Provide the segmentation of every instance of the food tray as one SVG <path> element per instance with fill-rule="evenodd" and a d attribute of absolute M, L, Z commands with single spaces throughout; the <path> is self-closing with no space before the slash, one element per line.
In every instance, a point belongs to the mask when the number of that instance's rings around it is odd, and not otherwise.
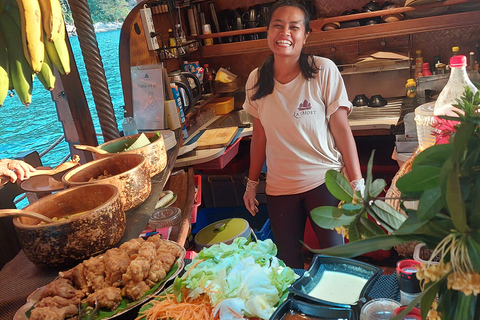
<path fill-rule="evenodd" d="M 103 320 L 112 319 L 117 317 L 145 303 L 154 296 L 160 294 L 163 290 L 166 284 L 172 280 L 184 269 L 185 263 L 184 259 L 185 259 L 186 252 L 185 248 L 181 246 L 177 243 L 169 240 L 163 240 L 173 243 L 180 248 L 181 248 L 182 252 L 181 256 L 176 260 L 175 264 L 163 280 L 158 283 L 148 291 L 146 293 L 142 299 L 135 301 L 131 301 L 131 299 L 125 298 L 122 301 L 119 307 L 114 311 L 109 310 L 105 311 L 101 309 L 98 314 L 90 319 L 88 313 L 85 317 L 85 319 L 92 320 Z M 37 289 L 30 294 L 27 299 L 27 303 L 22 306 L 16 313 L 13 320 L 28 320 L 30 315 L 31 310 L 40 299 L 42 291 L 46 288 L 44 286 Z"/>

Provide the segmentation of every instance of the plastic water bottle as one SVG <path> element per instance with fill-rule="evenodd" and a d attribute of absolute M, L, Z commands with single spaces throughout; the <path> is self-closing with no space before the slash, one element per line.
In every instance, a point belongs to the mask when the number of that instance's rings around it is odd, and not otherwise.
<path fill-rule="evenodd" d="M 134 119 L 134 118 L 129 116 L 127 111 L 125 109 L 124 114 L 124 118 L 122 122 L 122 125 L 124 136 L 128 136 L 138 134 L 138 131 L 136 123 Z"/>
<path fill-rule="evenodd" d="M 434 112 L 434 116 L 444 116 L 442 115 L 457 117 L 457 115 L 454 110 L 460 111 L 452 105 L 457 104 L 457 99 L 461 98 L 463 95 L 467 86 L 471 89 L 473 93 L 477 92 L 476 88 L 469 78 L 466 70 L 467 62 L 466 56 L 462 55 L 454 55 L 450 60 L 450 64 L 451 72 L 447 83 L 440 93 L 435 103 Z"/>

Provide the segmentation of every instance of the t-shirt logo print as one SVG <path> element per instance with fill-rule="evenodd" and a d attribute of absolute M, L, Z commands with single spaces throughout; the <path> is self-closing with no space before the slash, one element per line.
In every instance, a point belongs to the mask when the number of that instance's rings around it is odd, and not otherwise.
<path fill-rule="evenodd" d="M 316 110 L 311 110 L 312 108 L 311 103 L 306 100 L 303 101 L 303 102 L 299 104 L 298 109 L 298 111 L 295 111 L 293 114 L 294 117 L 298 119 L 303 116 L 306 115 L 314 115 L 316 112 Z"/>

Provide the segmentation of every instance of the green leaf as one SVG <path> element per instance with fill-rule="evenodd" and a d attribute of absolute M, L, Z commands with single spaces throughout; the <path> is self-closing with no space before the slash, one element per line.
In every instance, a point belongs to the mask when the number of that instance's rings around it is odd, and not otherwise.
<path fill-rule="evenodd" d="M 480 272 L 480 244 L 471 236 L 470 235 L 467 239 L 466 244 L 468 251 L 468 255 L 473 266 L 475 271 L 478 273 Z"/>
<path fill-rule="evenodd" d="M 418 219 L 421 221 L 426 221 L 432 219 L 444 206 L 444 202 L 440 187 L 441 186 L 437 186 L 437 187 L 430 189 L 424 191 L 420 199 L 418 206 Z"/>
<path fill-rule="evenodd" d="M 368 197 L 371 193 L 370 191 L 372 187 L 372 183 L 373 177 L 372 173 L 374 154 L 375 154 L 375 150 L 372 150 L 371 155 L 367 164 L 367 174 L 365 182 L 365 195 L 367 199 L 366 198 L 367 202 L 369 197 Z"/>
<path fill-rule="evenodd" d="M 477 296 L 471 294 L 467 296 L 462 292 L 460 291 L 456 294 L 458 294 L 457 306 L 456 306 L 453 319 L 474 319 L 474 317 L 476 306 L 477 300 Z"/>
<path fill-rule="evenodd" d="M 469 219 L 470 224 L 473 229 L 479 229 L 480 227 L 480 198 L 479 196 L 475 196 L 476 195 L 480 194 L 480 178 L 477 177 L 474 182 L 474 186 L 472 188 L 472 195 L 474 195 L 474 197 L 472 200 Z"/>
<path fill-rule="evenodd" d="M 349 212 L 360 211 L 363 207 L 363 205 L 359 204 L 346 203 L 341 205 L 342 209 L 343 209 Z M 348 215 L 348 213 L 346 212 L 344 213 Z"/>
<path fill-rule="evenodd" d="M 387 184 L 386 183 L 384 179 L 376 179 L 372 184 L 370 189 L 369 190 L 369 194 L 372 198 L 376 197 L 383 191 Z"/>
<path fill-rule="evenodd" d="M 351 186 L 347 179 L 340 172 L 333 170 L 327 170 L 325 177 L 325 183 L 330 193 L 336 198 L 343 201 L 347 202 L 351 202 L 353 197 L 353 191 Z"/>
<path fill-rule="evenodd" d="M 385 223 L 389 225 L 393 230 L 397 230 L 402 224 L 406 219 L 406 218 L 394 209 L 389 205 L 383 201 L 379 200 L 375 200 L 372 208 L 375 212 L 379 218 L 382 225 Z M 376 211 L 376 208 L 381 209 Z"/>
<path fill-rule="evenodd" d="M 432 166 L 424 165 L 416 168 L 398 179 L 396 185 L 399 190 L 408 192 L 411 191 L 422 191 L 436 187 L 439 183 L 438 177 L 442 168 L 436 166 Z"/>
<path fill-rule="evenodd" d="M 416 231 L 428 222 L 424 221 L 419 221 L 417 217 L 416 213 L 409 213 L 408 217 L 405 221 L 394 233 L 395 234 L 408 234 L 412 233 Z"/>
<path fill-rule="evenodd" d="M 460 168 L 462 176 L 469 176 L 476 173 L 476 171 L 475 167 L 479 158 L 480 152 L 480 145 L 477 145 L 472 151 L 468 153 L 464 161 L 462 161 Z"/>
<path fill-rule="evenodd" d="M 400 244 L 407 242 L 416 240 L 415 236 L 409 235 L 402 235 L 398 236 L 390 235 L 380 235 L 357 241 L 324 249 L 313 249 L 309 247 L 309 246 L 302 242 L 310 251 L 314 253 L 328 255 L 344 257 L 351 258 L 349 257 L 354 257 L 370 252 L 378 250 L 387 250 L 391 248 L 395 245 Z M 350 240 L 351 242 L 351 230 L 349 230 Z"/>
<path fill-rule="evenodd" d="M 366 207 L 366 210 L 374 220 L 378 222 L 384 228 L 390 233 L 394 232 L 395 230 L 387 223 L 380 218 L 377 213 L 382 211 L 381 209 L 374 205 Z"/>
<path fill-rule="evenodd" d="M 312 210 L 311 213 L 312 220 L 318 225 L 323 228 L 327 229 L 331 229 L 336 228 L 342 226 L 348 225 L 356 219 L 356 215 L 350 215 L 344 214 L 344 210 L 331 206 L 322 206 L 324 207 L 319 207 Z"/>
<path fill-rule="evenodd" d="M 348 229 L 348 233 L 350 242 L 354 242 L 360 240 L 361 240 L 361 234 L 358 228 L 356 221 L 354 221 L 349 225 Z"/>
<path fill-rule="evenodd" d="M 451 156 L 447 158 L 444 164 L 441 169 L 441 171 L 439 177 L 439 184 L 443 195 L 446 195 L 447 185 L 448 178 L 450 174 L 454 169 L 453 161 L 453 157 Z"/>
<path fill-rule="evenodd" d="M 444 276 L 443 278 L 436 282 L 431 282 L 425 285 L 425 286 L 422 293 L 421 294 L 422 298 L 421 296 L 420 306 L 422 319 L 426 319 L 427 314 L 431 307 L 433 302 L 436 298 L 437 294 L 439 291 L 444 281 L 446 280 L 447 276 Z"/>
<path fill-rule="evenodd" d="M 454 225 L 456 229 L 460 232 L 464 232 L 468 229 L 466 216 L 465 205 L 462 199 L 462 195 L 460 190 L 460 182 L 458 176 L 458 172 L 455 170 L 453 170 L 448 177 L 446 195 L 446 202 Z"/>
<path fill-rule="evenodd" d="M 358 221 L 359 224 L 361 224 L 363 232 L 362 232 L 366 237 L 370 237 L 385 234 L 385 231 L 375 222 L 367 218 L 361 217 L 360 217 Z"/>
<path fill-rule="evenodd" d="M 475 128 L 475 124 L 469 122 L 465 122 L 458 127 L 456 132 L 454 136 L 453 146 L 454 146 L 453 154 L 454 158 L 454 163 L 459 163 L 463 159 L 465 155 L 465 151 L 469 141 Z"/>
<path fill-rule="evenodd" d="M 416 169 L 416 167 L 425 165 L 432 166 L 436 166 L 441 167 L 445 161 L 452 153 L 453 146 L 450 144 L 443 144 L 439 145 L 435 145 L 424 150 L 416 156 L 412 164 L 412 170 Z"/>

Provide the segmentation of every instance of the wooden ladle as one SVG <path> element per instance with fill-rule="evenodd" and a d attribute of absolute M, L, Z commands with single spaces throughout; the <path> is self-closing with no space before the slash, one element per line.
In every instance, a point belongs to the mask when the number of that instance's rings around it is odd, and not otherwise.
<path fill-rule="evenodd" d="M 53 169 L 38 169 L 35 171 L 30 173 L 30 177 L 41 175 L 49 175 L 53 177 L 60 173 L 64 174 L 64 171 L 68 170 L 74 167 L 79 165 L 79 163 L 75 161 L 70 161 L 62 163 Z"/>
<path fill-rule="evenodd" d="M 100 154 L 108 154 L 109 152 L 105 150 L 98 147 L 91 146 L 87 145 L 74 145 L 75 148 L 80 150 L 94 152 Z"/>
<path fill-rule="evenodd" d="M 0 209 L 0 218 L 2 217 L 15 216 L 13 217 L 19 216 L 23 216 L 37 219 L 48 223 L 52 223 L 54 221 L 53 220 L 41 214 L 31 211 L 15 209 Z"/>

